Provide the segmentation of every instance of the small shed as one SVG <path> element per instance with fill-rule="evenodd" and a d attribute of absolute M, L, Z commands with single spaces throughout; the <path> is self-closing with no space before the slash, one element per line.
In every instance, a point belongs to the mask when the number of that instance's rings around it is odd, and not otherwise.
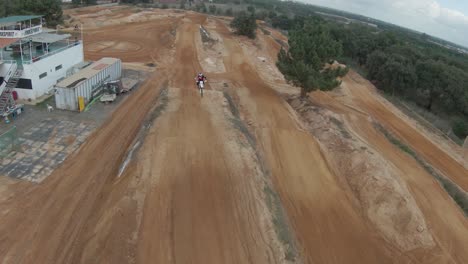
<path fill-rule="evenodd" d="M 105 83 L 110 81 L 114 81 L 120 79 L 122 70 L 121 61 L 120 59 L 112 58 L 102 58 L 89 66 L 70 76 L 56 84 L 56 92 L 55 94 L 56 108 L 65 110 L 78 111 L 79 109 L 79 97 L 82 97 L 85 105 L 86 105 L 97 96 L 101 93 Z"/>

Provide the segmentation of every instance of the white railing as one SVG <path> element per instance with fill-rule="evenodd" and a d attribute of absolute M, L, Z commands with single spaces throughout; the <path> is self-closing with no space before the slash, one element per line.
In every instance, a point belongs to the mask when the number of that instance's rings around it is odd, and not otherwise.
<path fill-rule="evenodd" d="M 9 69 L 7 73 L 4 78 L 3 82 L 0 85 L 0 95 L 2 94 L 7 84 L 11 77 L 13 77 L 16 72 L 17 68 L 17 62 L 15 61 L 3 61 L 5 66 L 5 64 L 11 64 Z"/>
<path fill-rule="evenodd" d="M 31 64 L 35 62 L 50 56 L 54 55 L 63 51 L 67 49 L 78 45 L 81 44 L 81 40 L 79 40 L 79 41 L 68 44 L 68 45 L 58 49 L 52 51 L 40 56 L 32 58 L 31 60 L 27 60 L 23 59 L 23 64 Z"/>
<path fill-rule="evenodd" d="M 42 32 L 42 25 L 32 27 L 21 30 L 0 30 L 0 37 L 3 38 L 20 38 L 27 37 L 32 35 L 37 34 Z"/>

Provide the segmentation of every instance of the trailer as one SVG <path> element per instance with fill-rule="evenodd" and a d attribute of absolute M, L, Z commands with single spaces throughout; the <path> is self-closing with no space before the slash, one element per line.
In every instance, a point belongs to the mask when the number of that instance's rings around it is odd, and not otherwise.
<path fill-rule="evenodd" d="M 79 111 L 96 97 L 104 93 L 104 88 L 107 87 L 106 83 L 120 79 L 122 70 L 121 60 L 114 58 L 103 58 L 69 77 L 61 81 L 55 86 L 56 90 L 55 96 L 56 108 L 66 110 Z M 83 102 L 80 108 L 80 100 Z"/>

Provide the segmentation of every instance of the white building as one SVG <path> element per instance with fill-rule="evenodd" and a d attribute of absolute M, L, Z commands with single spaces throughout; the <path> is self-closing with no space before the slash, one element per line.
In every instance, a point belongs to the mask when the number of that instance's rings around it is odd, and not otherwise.
<path fill-rule="evenodd" d="M 14 108 L 11 98 L 15 91 L 19 99 L 32 102 L 36 101 L 53 89 L 54 85 L 61 79 L 67 76 L 67 71 L 75 65 L 83 62 L 84 58 L 83 50 L 83 46 L 79 32 L 76 32 L 76 38 L 69 34 L 59 34 L 54 30 L 46 29 L 42 27 L 43 21 L 41 16 L 15 16 L 11 17 L 0 18 L 0 115 L 5 113 Z"/>

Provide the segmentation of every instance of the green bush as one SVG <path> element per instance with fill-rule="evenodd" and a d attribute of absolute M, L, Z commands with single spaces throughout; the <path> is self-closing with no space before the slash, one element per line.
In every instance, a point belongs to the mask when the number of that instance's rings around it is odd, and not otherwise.
<path fill-rule="evenodd" d="M 230 8 L 226 10 L 225 13 L 226 16 L 233 16 L 233 10 L 234 9 Z"/>
<path fill-rule="evenodd" d="M 209 7 L 209 11 L 211 14 L 215 14 L 217 9 L 215 5 L 210 5 Z"/>
<path fill-rule="evenodd" d="M 204 3 L 200 3 L 195 6 L 195 10 L 198 12 L 206 13 L 207 11 L 206 5 Z"/>
<path fill-rule="evenodd" d="M 253 39 L 256 35 L 255 34 L 257 26 L 255 16 L 252 14 L 248 14 L 244 12 L 240 12 L 234 19 L 231 24 L 231 27 L 235 28 L 237 33 L 237 34 L 246 36 Z"/>
<path fill-rule="evenodd" d="M 465 139 L 468 135 L 468 122 L 460 118 L 459 118 L 455 120 L 452 125 L 452 129 L 455 135 L 461 139 Z"/>
<path fill-rule="evenodd" d="M 256 13 L 256 18 L 259 20 L 265 20 L 268 16 L 268 12 L 264 11 L 261 11 Z"/>

